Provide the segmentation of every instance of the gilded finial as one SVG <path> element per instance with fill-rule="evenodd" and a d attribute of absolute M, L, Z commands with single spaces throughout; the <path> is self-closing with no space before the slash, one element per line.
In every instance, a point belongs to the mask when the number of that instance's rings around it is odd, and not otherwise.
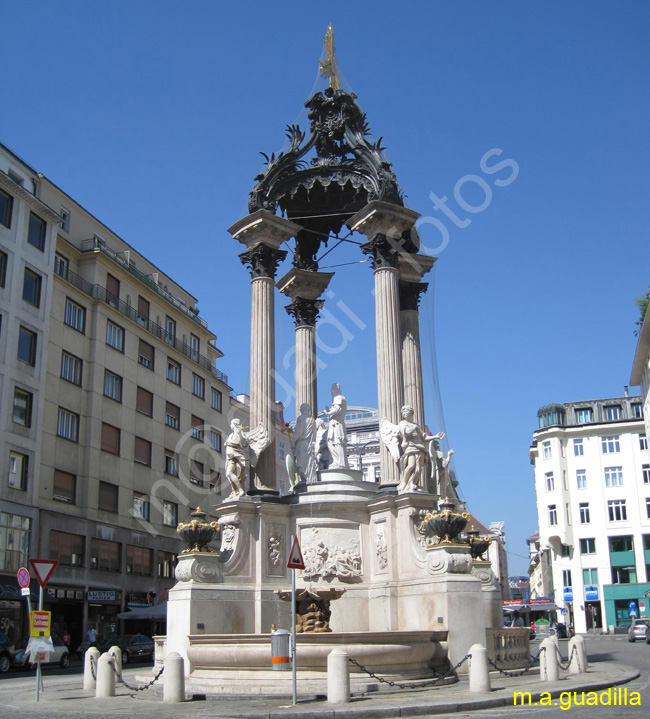
<path fill-rule="evenodd" d="M 329 78 L 329 85 L 334 91 L 339 90 L 339 82 L 338 67 L 335 55 L 335 45 L 332 22 L 330 23 L 326 34 L 324 37 L 324 45 L 326 56 L 325 62 L 319 61 L 320 76 Z"/>

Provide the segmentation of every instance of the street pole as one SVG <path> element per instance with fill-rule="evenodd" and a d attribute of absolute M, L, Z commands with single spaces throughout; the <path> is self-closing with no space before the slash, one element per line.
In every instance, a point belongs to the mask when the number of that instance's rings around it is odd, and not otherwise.
<path fill-rule="evenodd" d="M 41 662 L 37 662 L 36 679 L 36 702 L 39 702 L 40 689 L 42 680 L 41 673 Z M 43 587 L 39 584 L 39 611 L 43 611 Z"/>
<path fill-rule="evenodd" d="M 297 701 L 297 673 L 296 650 L 296 569 L 292 568 L 292 640 L 292 689 L 293 705 L 296 705 Z"/>

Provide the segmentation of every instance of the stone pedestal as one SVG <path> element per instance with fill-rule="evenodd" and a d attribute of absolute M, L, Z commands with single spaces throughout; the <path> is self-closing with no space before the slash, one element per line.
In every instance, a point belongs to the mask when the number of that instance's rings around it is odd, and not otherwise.
<path fill-rule="evenodd" d="M 484 611 L 486 628 L 500 629 L 503 625 L 502 595 L 495 576 L 489 561 L 474 560 L 472 564 L 472 574 L 481 582 L 481 586 L 484 603 Z"/>

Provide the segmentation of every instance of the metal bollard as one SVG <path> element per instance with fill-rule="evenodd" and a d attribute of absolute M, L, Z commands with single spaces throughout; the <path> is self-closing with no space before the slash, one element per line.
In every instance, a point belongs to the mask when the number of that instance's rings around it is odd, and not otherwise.
<path fill-rule="evenodd" d="M 100 656 L 97 665 L 97 673 L 96 698 L 102 698 L 115 696 L 115 675 L 113 667 L 114 657 L 107 652 Z"/>
<path fill-rule="evenodd" d="M 479 644 L 473 644 L 469 651 L 470 656 L 469 665 L 469 687 L 470 693 L 486 693 L 491 691 L 488 662 L 487 649 Z"/>
<path fill-rule="evenodd" d="M 328 703 L 342 704 L 350 702 L 350 678 L 348 654 L 343 648 L 339 647 L 332 650 L 328 656 L 327 663 L 327 697 Z"/>
<path fill-rule="evenodd" d="M 540 677 L 542 681 L 559 681 L 559 668 L 555 642 L 550 638 L 546 638 L 542 641 L 541 646 L 544 650 L 540 656 Z"/>
<path fill-rule="evenodd" d="M 185 701 L 185 690 L 184 661 L 182 656 L 176 652 L 171 652 L 166 655 L 164 662 L 163 689 L 163 698 L 164 702 L 180 703 Z"/>
<path fill-rule="evenodd" d="M 84 659 L 84 670 L 83 689 L 89 691 L 95 691 L 96 685 L 97 664 L 100 654 L 99 650 L 95 647 L 91 647 L 85 652 Z M 93 676 L 93 671 L 94 669 L 95 676 Z"/>
<path fill-rule="evenodd" d="M 119 676 L 122 676 L 122 651 L 119 647 L 114 645 L 108 650 L 108 654 L 114 657 L 114 665 L 117 672 Z"/>

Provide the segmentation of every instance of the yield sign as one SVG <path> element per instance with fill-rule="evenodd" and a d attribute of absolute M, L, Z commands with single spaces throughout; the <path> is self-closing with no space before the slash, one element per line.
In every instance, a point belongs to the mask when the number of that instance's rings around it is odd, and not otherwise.
<path fill-rule="evenodd" d="M 30 559 L 29 561 L 38 581 L 39 585 L 44 588 L 48 582 L 58 564 L 58 560 L 36 559 Z"/>
<path fill-rule="evenodd" d="M 287 565 L 288 568 L 297 569 L 304 569 L 305 567 L 297 535 L 296 537 L 295 535 L 294 540 Z"/>

